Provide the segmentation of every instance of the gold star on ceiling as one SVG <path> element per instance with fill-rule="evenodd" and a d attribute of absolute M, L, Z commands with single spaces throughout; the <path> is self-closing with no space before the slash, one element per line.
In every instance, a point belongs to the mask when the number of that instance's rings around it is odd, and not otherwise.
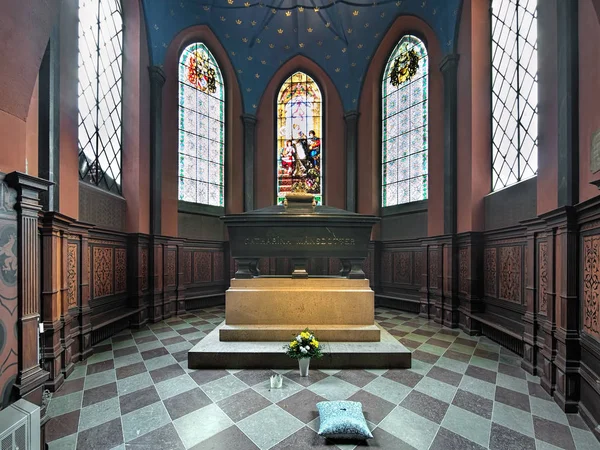
<path fill-rule="evenodd" d="M 352 28 L 348 28 L 348 31 L 347 29 L 348 34 L 350 34 L 354 31 L 353 30 Z"/>
<path fill-rule="evenodd" d="M 266 65 L 267 61 L 266 63 L 266 60 L 261 60 L 261 64 Z"/>
<path fill-rule="evenodd" d="M 234 56 L 236 56 L 236 52 L 235 51 L 231 51 L 231 55 Z"/>
<path fill-rule="evenodd" d="M 397 7 L 401 6 L 402 2 L 403 1 L 397 1 L 396 4 Z"/>
<path fill-rule="evenodd" d="M 313 28 L 309 28 L 311 27 L 307 28 L 307 32 L 312 33 L 313 32 Z"/>
<path fill-rule="evenodd" d="M 256 73 L 255 76 L 256 79 L 259 79 L 260 78 L 260 74 Z"/>
<path fill-rule="evenodd" d="M 356 62 L 352 62 L 351 65 L 353 67 L 355 67 L 356 66 Z"/>
<path fill-rule="evenodd" d="M 248 92 L 251 92 L 252 90 L 252 88 L 246 88 L 247 93 Z"/>
<path fill-rule="evenodd" d="M 355 97 L 352 101 L 352 103 L 356 103 L 356 99 Z"/>
<path fill-rule="evenodd" d="M 364 24 L 364 28 L 369 28 L 370 24 L 368 22 Z"/>
<path fill-rule="evenodd" d="M 220 20 L 223 22 L 227 19 L 223 16 L 220 16 Z"/>
<path fill-rule="evenodd" d="M 256 105 L 256 104 L 253 104 L 252 106 L 255 110 L 257 106 Z"/>
<path fill-rule="evenodd" d="M 234 0 L 227 0 L 228 4 L 232 5 L 234 2 Z"/>
<path fill-rule="evenodd" d="M 331 58 L 331 54 L 330 56 L 329 54 L 324 57 L 328 60 Z"/>
<path fill-rule="evenodd" d="M 335 72 L 340 72 L 341 69 L 339 67 L 335 69 Z"/>
<path fill-rule="evenodd" d="M 274 44 L 270 43 L 269 46 L 272 50 L 275 46 Z"/>
<path fill-rule="evenodd" d="M 315 7 L 314 10 L 314 12 L 319 12 L 320 10 L 320 8 L 319 7 Z"/>
<path fill-rule="evenodd" d="M 280 28 L 281 29 L 279 29 L 276 31 L 280 34 L 284 34 L 283 33 L 284 30 Z"/>
<path fill-rule="evenodd" d="M 285 50 L 289 50 L 290 48 L 290 46 L 289 45 L 285 45 L 284 48 Z"/>
<path fill-rule="evenodd" d="M 437 8 L 434 8 L 432 12 L 434 14 L 432 15 L 436 15 L 437 11 Z"/>
<path fill-rule="evenodd" d="M 273 8 L 274 9 L 271 9 L 272 14 L 276 14 L 277 11 Z"/>
<path fill-rule="evenodd" d="M 248 61 L 252 61 L 253 57 L 252 56 L 248 56 L 247 59 Z"/>
<path fill-rule="evenodd" d="M 252 22 L 251 20 L 251 25 L 254 26 L 255 26 L 257 22 L 253 20 Z"/>
<path fill-rule="evenodd" d="M 175 13 L 173 9 L 170 10 L 170 15 L 173 16 L 175 16 Z"/>
<path fill-rule="evenodd" d="M 238 69 L 237 71 L 240 75 L 241 74 L 243 73 L 242 69 Z"/>
<path fill-rule="evenodd" d="M 353 12 L 353 16 L 357 16 L 359 15 L 359 11 L 358 10 L 354 10 Z"/>
<path fill-rule="evenodd" d="M 299 43 L 299 47 L 302 48 L 304 48 L 305 44 L 303 43 Z"/>
<path fill-rule="evenodd" d="M 256 41 L 257 44 L 260 44 L 262 42 L 260 38 L 257 38 Z"/>
<path fill-rule="evenodd" d="M 344 47 L 343 49 L 342 47 L 342 53 L 345 53 L 347 50 L 348 49 Z"/>
<path fill-rule="evenodd" d="M 325 28 L 329 28 L 331 24 L 330 22 L 326 22 L 325 26 L 327 27 Z"/>
<path fill-rule="evenodd" d="M 363 48 L 363 44 L 358 44 L 357 47 L 358 49 L 362 49 Z"/>
<path fill-rule="evenodd" d="M 385 14 L 385 12 L 382 12 L 380 15 L 381 18 L 384 18 Z"/>
<path fill-rule="evenodd" d="M 290 17 L 292 14 L 292 12 L 290 11 L 286 11 L 285 13 L 286 17 Z"/>
<path fill-rule="evenodd" d="M 345 88 L 348 89 L 350 85 L 348 83 L 347 85 L 346 83 Z"/>
<path fill-rule="evenodd" d="M 159 30 L 159 28 L 157 24 L 154 24 L 154 28 L 155 30 Z"/>
<path fill-rule="evenodd" d="M 250 3 L 249 2 L 245 2 L 244 5 L 246 7 L 250 7 Z"/>
<path fill-rule="evenodd" d="M 334 35 L 334 39 L 336 42 L 339 38 L 340 37 L 336 35 L 335 37 Z"/>
<path fill-rule="evenodd" d="M 322 46 L 323 43 L 320 39 L 318 42 L 317 40 L 317 44 L 318 46 Z"/>
<path fill-rule="evenodd" d="M 242 42 L 247 43 L 248 41 L 249 40 L 245 37 L 243 37 L 242 40 Z"/>
<path fill-rule="evenodd" d="M 241 19 L 237 19 L 236 22 L 236 24 L 241 25 L 242 24 L 242 20 Z"/>
<path fill-rule="evenodd" d="M 298 11 L 300 12 L 304 12 L 304 8 L 302 7 L 298 7 Z"/>
<path fill-rule="evenodd" d="M 209 11 L 210 10 L 210 6 L 206 5 L 202 8 L 206 11 Z"/>
<path fill-rule="evenodd" d="M 225 36 L 228 40 L 230 37 L 231 36 L 227 33 L 226 32 Z"/>

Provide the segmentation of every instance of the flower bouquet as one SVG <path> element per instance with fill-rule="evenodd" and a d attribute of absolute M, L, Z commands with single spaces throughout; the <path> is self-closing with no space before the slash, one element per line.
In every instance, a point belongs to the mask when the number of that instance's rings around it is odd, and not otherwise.
<path fill-rule="evenodd" d="M 310 362 L 310 358 L 319 358 L 323 356 L 319 342 L 310 330 L 307 328 L 299 334 L 288 344 L 284 348 L 288 356 L 299 360 L 300 376 L 307 376 Z"/>

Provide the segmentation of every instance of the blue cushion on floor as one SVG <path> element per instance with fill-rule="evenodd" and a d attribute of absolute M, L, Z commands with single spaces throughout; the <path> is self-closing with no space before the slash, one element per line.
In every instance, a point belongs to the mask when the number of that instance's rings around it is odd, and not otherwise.
<path fill-rule="evenodd" d="M 316 405 L 319 411 L 320 421 L 319 435 L 329 438 L 338 439 L 371 439 L 373 436 L 368 427 L 362 411 L 362 405 L 360 402 L 344 401 L 332 401 L 330 402 L 320 402 Z"/>

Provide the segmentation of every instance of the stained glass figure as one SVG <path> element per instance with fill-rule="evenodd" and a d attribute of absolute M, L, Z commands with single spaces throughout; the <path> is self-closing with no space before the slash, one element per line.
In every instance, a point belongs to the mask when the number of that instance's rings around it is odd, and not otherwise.
<path fill-rule="evenodd" d="M 322 112 L 323 104 L 321 92 L 316 82 L 309 76 L 302 72 L 296 72 L 285 81 L 280 88 L 277 103 L 277 204 L 283 203 L 286 194 L 294 190 L 300 190 L 314 194 L 318 205 L 322 203 L 322 181 L 323 159 Z"/>
<path fill-rule="evenodd" d="M 78 19 L 78 146 L 80 179 L 117 194 L 121 194 L 122 112 L 122 76 L 123 24 L 122 9 L 120 0 L 79 0 Z"/>
<path fill-rule="evenodd" d="M 180 56 L 179 69 L 179 200 L 215 206 L 224 206 L 224 146 L 225 124 L 225 91 L 222 75 L 214 56 L 203 43 L 193 43 L 185 48 Z"/>
<path fill-rule="evenodd" d="M 492 190 L 498 190 L 536 175 L 538 163 L 537 158 L 538 135 L 537 20 L 537 0 L 492 0 L 491 30 L 492 40 Z"/>
<path fill-rule="evenodd" d="M 382 207 L 390 206 L 427 199 L 428 195 L 428 55 L 424 43 L 415 36 L 405 35 L 400 39 L 390 56 L 382 78 Z M 390 80 L 390 75 L 396 59 L 410 52 L 414 49 L 419 59 L 419 67 L 415 75 L 409 80 L 393 86 Z"/>

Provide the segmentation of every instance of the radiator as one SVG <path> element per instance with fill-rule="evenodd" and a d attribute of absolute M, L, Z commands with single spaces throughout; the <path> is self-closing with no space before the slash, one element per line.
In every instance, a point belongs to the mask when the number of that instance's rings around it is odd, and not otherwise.
<path fill-rule="evenodd" d="M 21 399 L 6 408 L 0 412 L 0 450 L 40 450 L 40 407 L 25 400 Z"/>

